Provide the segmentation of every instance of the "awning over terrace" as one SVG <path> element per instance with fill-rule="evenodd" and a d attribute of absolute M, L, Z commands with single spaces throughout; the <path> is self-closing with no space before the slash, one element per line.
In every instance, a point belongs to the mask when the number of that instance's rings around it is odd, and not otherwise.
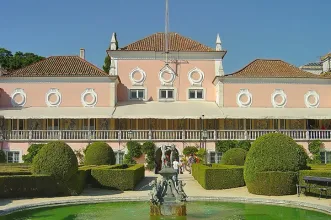
<path fill-rule="evenodd" d="M 111 118 L 115 108 L 111 107 L 97 107 L 93 108 L 75 107 L 31 107 L 27 108 L 14 108 L 10 109 L 0 110 L 0 115 L 1 115 L 8 119 L 37 119 L 58 118 L 69 118 L 73 119 L 96 118 Z"/>
<path fill-rule="evenodd" d="M 224 118 L 241 119 L 331 119 L 331 108 L 219 108 L 222 112 Z"/>
<path fill-rule="evenodd" d="M 130 104 L 128 103 L 121 103 L 117 106 L 113 115 L 113 118 L 134 118 L 141 119 L 148 118 L 171 119 L 199 119 L 203 114 L 205 119 L 212 119 L 223 118 L 222 112 L 215 102 L 191 101 L 189 102 L 147 102 Z"/>

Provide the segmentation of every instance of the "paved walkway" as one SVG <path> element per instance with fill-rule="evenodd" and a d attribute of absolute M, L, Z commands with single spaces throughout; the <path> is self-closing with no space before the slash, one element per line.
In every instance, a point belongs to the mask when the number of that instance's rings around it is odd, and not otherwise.
<path fill-rule="evenodd" d="M 263 196 L 250 194 L 246 187 L 222 190 L 205 190 L 200 185 L 190 174 L 187 173 L 179 175 L 179 179 L 186 183 L 184 189 L 189 198 L 188 199 L 189 201 L 198 200 L 212 200 L 227 201 L 240 202 L 261 203 L 265 204 L 269 203 L 289 206 L 290 205 L 317 209 L 331 213 L 331 199 L 323 199 L 319 200 L 317 197 L 295 196 L 297 195 L 283 196 Z M 94 202 L 109 201 L 148 201 L 148 194 L 151 187 L 147 184 L 151 181 L 161 177 L 150 172 L 146 172 L 146 176 L 144 180 L 140 182 L 134 191 L 120 191 L 96 189 L 86 189 L 81 195 L 77 196 L 46 198 L 22 199 L 6 199 L 0 200 L 0 215 L 19 209 L 25 209 L 23 208 L 51 205 Z"/>

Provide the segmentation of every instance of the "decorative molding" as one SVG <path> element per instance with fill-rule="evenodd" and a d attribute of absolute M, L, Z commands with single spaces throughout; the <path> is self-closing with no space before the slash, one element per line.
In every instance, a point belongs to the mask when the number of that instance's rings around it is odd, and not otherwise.
<path fill-rule="evenodd" d="M 82 103 L 84 107 L 95 107 L 96 103 L 97 105 L 98 98 L 97 93 L 93 90 L 95 89 L 89 88 L 87 88 L 81 95 L 81 103 Z M 86 97 L 87 95 L 91 95 L 92 96 L 92 100 L 90 102 L 86 101 Z"/>
<path fill-rule="evenodd" d="M 46 93 L 45 97 L 45 101 L 47 105 L 47 106 L 52 107 L 57 107 L 61 104 L 62 100 L 62 96 L 58 89 L 56 88 L 52 88 Z M 49 100 L 51 95 L 53 95 L 54 94 L 57 98 L 56 97 L 56 101 L 53 102 Z"/>
<path fill-rule="evenodd" d="M 192 86 L 198 85 L 196 86 L 202 86 L 202 83 L 204 79 L 204 72 L 198 68 L 196 67 L 194 68 L 188 72 L 188 78 Z M 192 78 L 193 73 L 198 73 L 199 75 L 199 79 L 196 80 Z"/>
<path fill-rule="evenodd" d="M 286 106 L 287 102 L 287 96 L 285 92 L 281 89 L 275 89 L 275 90 L 271 95 L 271 102 L 273 106 L 273 107 L 278 108 L 282 108 Z M 282 101 L 278 102 L 276 100 L 277 96 L 280 96 L 282 99 Z"/>
<path fill-rule="evenodd" d="M 117 50 L 113 51 L 109 50 L 107 51 L 109 55 L 109 56 L 116 60 L 164 60 L 164 52 L 162 51 L 125 51 Z M 170 60 L 174 59 L 177 60 L 216 60 L 223 59 L 226 53 L 226 51 L 221 51 L 199 52 L 194 52 L 174 51 L 169 51 L 168 58 Z"/>
<path fill-rule="evenodd" d="M 138 85 L 142 86 L 143 84 L 146 79 L 146 75 L 145 70 L 144 72 L 141 68 L 137 67 L 136 68 L 132 70 L 129 74 L 130 79 L 132 83 L 132 85 Z M 141 78 L 137 80 L 135 79 L 134 78 L 134 74 L 136 73 L 139 72 L 141 74 Z"/>
<path fill-rule="evenodd" d="M 311 108 L 316 108 L 318 107 L 320 103 L 320 99 L 319 95 L 316 91 L 312 90 L 310 90 L 304 95 L 304 99 L 306 107 Z M 309 99 L 312 95 L 315 99 L 315 102 L 311 103 L 309 100 Z"/>
<path fill-rule="evenodd" d="M 248 89 L 240 89 L 240 90 L 237 94 L 237 100 L 236 100 L 239 107 L 250 107 L 252 103 L 252 95 L 249 91 Z M 246 102 L 241 101 L 241 97 L 244 96 L 248 97 Z"/>
<path fill-rule="evenodd" d="M 160 70 L 159 75 L 159 79 L 162 85 L 167 85 L 172 86 L 174 81 L 175 81 L 176 75 L 173 69 L 171 68 L 167 65 L 165 66 Z M 166 80 L 163 76 L 165 73 L 169 73 L 171 75 L 170 79 Z"/>
<path fill-rule="evenodd" d="M 17 107 L 23 107 L 26 103 L 26 94 L 24 90 L 20 88 L 16 88 L 18 89 L 15 89 L 11 95 L 11 102 L 12 106 Z M 17 95 L 20 95 L 22 100 L 20 101 L 22 102 L 17 102 L 16 103 L 15 98 Z"/>

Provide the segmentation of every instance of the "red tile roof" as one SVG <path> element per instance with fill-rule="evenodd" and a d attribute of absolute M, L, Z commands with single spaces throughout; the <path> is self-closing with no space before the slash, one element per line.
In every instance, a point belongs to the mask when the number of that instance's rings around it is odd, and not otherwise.
<path fill-rule="evenodd" d="M 253 78 L 322 78 L 321 76 L 304 71 L 288 63 L 281 60 L 260 59 L 256 59 L 238 71 L 231 74 L 225 75 L 225 77 L 232 77 Z"/>
<path fill-rule="evenodd" d="M 215 51 L 213 48 L 209 47 L 191 39 L 183 36 L 177 33 L 169 33 L 169 51 L 179 51 L 202 52 L 206 52 Z M 128 45 L 122 48 L 120 48 L 120 50 L 131 51 L 165 51 L 165 34 L 163 33 L 156 33 L 149 36 Z"/>
<path fill-rule="evenodd" d="M 2 77 L 52 77 L 56 76 L 61 77 L 105 77 L 110 76 L 107 73 L 85 60 L 77 56 L 52 56 L 35 63 L 25 67 L 11 72 Z"/>

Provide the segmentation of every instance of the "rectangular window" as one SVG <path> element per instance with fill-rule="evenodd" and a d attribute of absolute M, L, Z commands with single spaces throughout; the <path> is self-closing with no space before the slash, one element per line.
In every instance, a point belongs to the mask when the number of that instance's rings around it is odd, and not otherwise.
<path fill-rule="evenodd" d="M 19 163 L 19 159 L 20 155 L 19 151 L 7 151 L 6 154 L 7 158 L 7 162 L 10 163 Z"/>
<path fill-rule="evenodd" d="M 59 124 L 60 124 L 59 119 L 47 119 L 47 130 L 58 130 L 60 129 Z"/>
<path fill-rule="evenodd" d="M 83 130 L 95 130 L 95 119 L 84 119 L 83 122 Z"/>
<path fill-rule="evenodd" d="M 320 152 L 321 160 L 322 163 L 325 164 L 331 164 L 331 152 L 327 151 L 322 151 L 324 152 Z"/>
<path fill-rule="evenodd" d="M 159 95 L 159 99 L 174 99 L 174 90 L 172 89 L 160 89 Z"/>
<path fill-rule="evenodd" d="M 135 100 L 141 100 L 145 99 L 145 90 L 143 89 L 130 89 L 130 99 Z"/>
<path fill-rule="evenodd" d="M 204 98 L 204 94 L 203 89 L 189 89 L 189 99 L 202 99 Z"/>
<path fill-rule="evenodd" d="M 210 163 L 220 163 L 222 155 L 222 153 L 220 152 L 209 152 L 210 158 Z"/>
<path fill-rule="evenodd" d="M 278 130 L 278 119 L 273 119 L 273 128 L 274 130 Z"/>
<path fill-rule="evenodd" d="M 124 153 L 125 152 L 120 151 L 116 152 L 116 163 L 119 164 L 123 164 L 124 157 Z"/>
<path fill-rule="evenodd" d="M 24 130 L 24 124 L 25 120 L 23 119 L 12 119 L 12 127 L 11 125 L 12 130 Z"/>
<path fill-rule="evenodd" d="M 280 119 L 280 128 L 281 130 L 286 129 L 286 120 L 284 119 Z"/>

